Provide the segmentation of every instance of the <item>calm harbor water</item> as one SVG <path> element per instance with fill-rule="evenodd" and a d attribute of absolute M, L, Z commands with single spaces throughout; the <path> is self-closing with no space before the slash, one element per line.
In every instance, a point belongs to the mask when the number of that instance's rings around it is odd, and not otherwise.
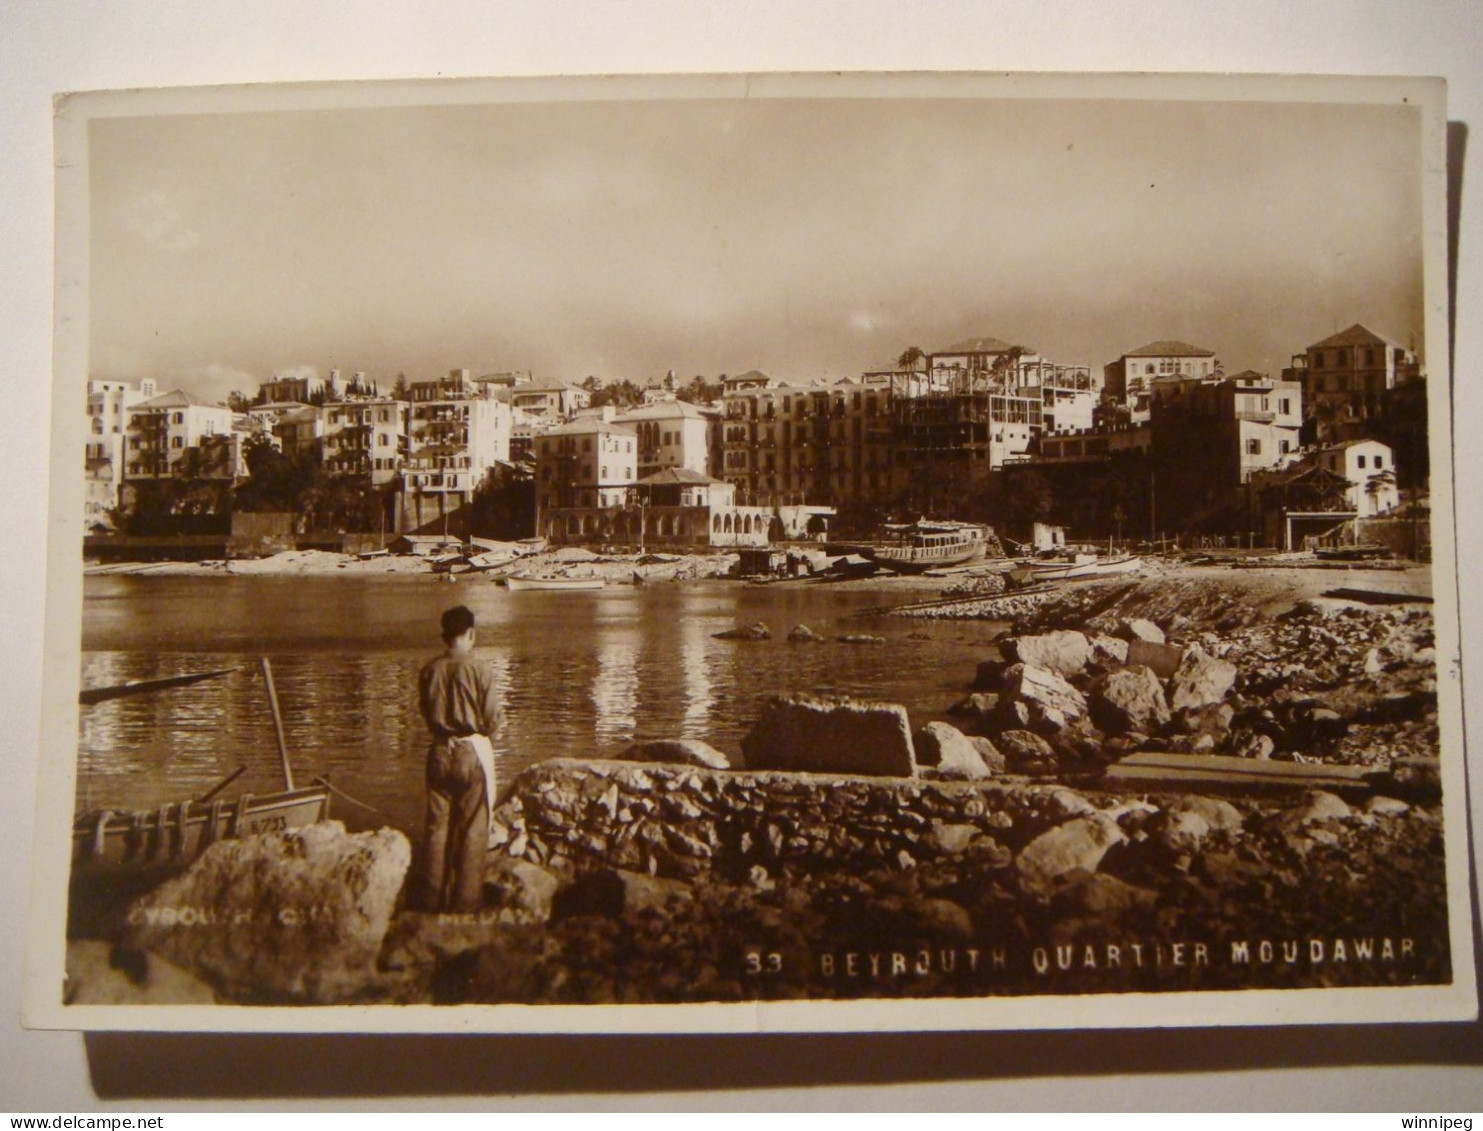
<path fill-rule="evenodd" d="M 249 768 L 234 788 L 264 791 L 282 787 L 271 717 L 256 659 L 271 657 L 294 772 L 302 782 L 319 773 L 380 812 L 368 812 L 336 799 L 336 814 L 353 827 L 389 822 L 408 831 L 420 829 L 426 733 L 415 705 L 415 673 L 440 647 L 436 627 L 441 610 L 460 602 L 479 617 L 479 654 L 496 671 L 509 715 L 502 739 L 502 776 L 548 757 L 613 755 L 634 738 L 695 737 L 734 752 L 757 715 L 759 700 L 776 691 L 834 692 L 901 701 L 917 724 L 937 717 L 961 692 L 1000 624 L 850 617 L 857 610 L 911 598 L 821 586 L 752 587 L 718 581 L 560 593 L 514 593 L 481 579 L 448 587 L 421 577 L 101 577 L 85 580 L 82 687 L 224 668 L 234 669 L 220 680 L 81 708 L 78 807 L 140 808 L 203 793 L 240 764 Z M 800 621 L 829 636 L 861 631 L 888 637 L 888 645 L 790 644 L 781 637 Z M 769 621 L 777 637 L 757 643 L 714 640 L 712 633 L 757 620 Z"/>

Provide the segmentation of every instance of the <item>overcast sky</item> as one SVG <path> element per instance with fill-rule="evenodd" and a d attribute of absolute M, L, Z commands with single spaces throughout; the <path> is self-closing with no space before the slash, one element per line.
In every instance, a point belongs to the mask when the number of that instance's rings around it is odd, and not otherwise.
<path fill-rule="evenodd" d="M 844 376 L 883 365 L 914 344 L 930 352 L 965 336 L 990 335 L 1038 349 L 1054 361 L 1098 367 L 1154 338 L 1177 338 L 1214 350 L 1228 368 L 1276 372 L 1301 348 L 1357 321 L 1405 345 L 1423 346 L 1420 119 L 1410 108 L 1175 102 L 964 101 L 916 99 L 572 103 L 253 113 L 95 120 L 91 126 L 91 376 L 156 379 L 216 397 L 287 370 L 363 369 L 387 385 L 399 370 L 416 380 L 462 365 L 479 372 L 530 368 L 537 376 L 648 380 L 673 367 L 683 378 L 760 368 L 788 380 Z"/>

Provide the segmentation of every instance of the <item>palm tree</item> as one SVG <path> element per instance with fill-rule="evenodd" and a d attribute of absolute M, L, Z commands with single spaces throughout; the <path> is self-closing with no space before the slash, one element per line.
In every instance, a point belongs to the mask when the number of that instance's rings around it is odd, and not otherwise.
<path fill-rule="evenodd" d="M 920 347 L 914 345 L 907 348 L 897 359 L 898 368 L 903 371 L 914 372 L 918 364 L 925 359 L 926 355 Z"/>

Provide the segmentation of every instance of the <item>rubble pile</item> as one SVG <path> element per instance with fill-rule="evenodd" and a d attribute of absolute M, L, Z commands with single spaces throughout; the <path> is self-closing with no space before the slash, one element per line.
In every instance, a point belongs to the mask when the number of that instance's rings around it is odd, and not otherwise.
<path fill-rule="evenodd" d="M 502 855 L 517 851 L 521 865 L 541 869 L 559 889 L 542 924 L 490 889 L 491 908 L 482 931 L 464 930 L 453 947 L 437 917 L 406 916 L 388 943 L 384 977 L 401 979 L 403 1001 L 568 1003 L 1098 992 L 1434 982 L 1449 976 L 1438 811 L 1385 798 L 1361 809 L 1319 792 L 1277 802 L 1207 797 L 1129 798 L 1016 779 L 967 782 L 697 770 L 685 767 L 566 762 L 531 768 L 500 812 Z"/>
<path fill-rule="evenodd" d="M 1042 736 L 1057 753 L 1059 772 L 1090 768 L 1085 761 L 1108 762 L 1136 751 L 1170 751 L 1387 768 L 1396 759 L 1437 758 L 1436 659 L 1432 612 L 1421 606 L 1362 607 L 1329 600 L 1301 601 L 1282 614 L 1269 617 L 1222 586 L 1199 587 L 1205 595 L 1160 620 L 1167 599 L 1148 587 L 1119 585 L 1072 592 L 1021 621 L 998 644 L 998 655 L 980 665 L 974 694 L 950 708 L 975 731 L 992 739 L 1005 730 L 1027 730 Z M 1062 627 L 1080 617 L 1083 630 Z M 1129 595 L 1147 598 L 1130 606 Z"/>

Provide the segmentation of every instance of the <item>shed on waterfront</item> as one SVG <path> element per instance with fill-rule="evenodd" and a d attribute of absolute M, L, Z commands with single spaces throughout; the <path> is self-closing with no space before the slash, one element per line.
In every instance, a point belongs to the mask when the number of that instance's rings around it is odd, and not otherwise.
<path fill-rule="evenodd" d="M 435 556 L 445 552 L 462 550 L 462 544 L 458 539 L 439 535 L 418 535 L 404 534 L 390 541 L 388 548 L 393 554 L 427 557 Z"/>

